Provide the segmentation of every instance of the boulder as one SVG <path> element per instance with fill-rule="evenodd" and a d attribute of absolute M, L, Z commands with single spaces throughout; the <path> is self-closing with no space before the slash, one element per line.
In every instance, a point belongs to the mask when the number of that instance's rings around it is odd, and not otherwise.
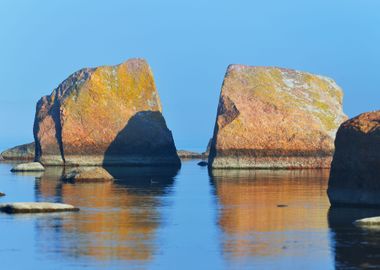
<path fill-rule="evenodd" d="M 19 164 L 12 168 L 11 171 L 14 172 L 40 172 L 45 170 L 41 163 L 37 162 L 33 162 L 29 163 L 25 163 Z"/>
<path fill-rule="evenodd" d="M 374 112 L 364 113 L 343 123 L 338 130 L 335 142 L 335 151 L 329 178 L 328 193 L 331 205 L 347 205 L 380 206 L 380 112 L 379 110 Z"/>
<path fill-rule="evenodd" d="M 204 161 L 200 161 L 202 162 L 198 162 L 197 165 L 203 167 L 204 167 L 208 166 L 208 162 Z"/>
<path fill-rule="evenodd" d="M 1 157 L 2 156 L 4 160 L 34 160 L 35 156 L 35 143 L 33 142 L 34 143 L 30 143 L 17 146 L 6 150 L 1 153 Z"/>
<path fill-rule="evenodd" d="M 80 182 L 106 182 L 111 181 L 113 180 L 113 176 L 109 174 L 106 170 L 100 167 L 85 168 L 81 167 L 79 168 L 75 168 L 71 170 L 63 176 L 63 177 L 65 181 Z"/>
<path fill-rule="evenodd" d="M 37 105 L 34 127 L 34 133 L 36 145 L 36 159 L 45 165 L 171 165 L 180 166 L 180 160 L 177 154 L 171 131 L 167 127 L 162 112 L 161 105 L 150 67 L 144 59 L 131 59 L 119 65 L 83 69 L 71 75 L 54 90 L 51 95 L 43 97 Z"/>
<path fill-rule="evenodd" d="M 79 211 L 79 208 L 77 208 L 71 205 L 67 204 L 56 203 L 40 202 L 21 202 L 17 203 L 8 203 L 0 204 L 0 211 L 3 212 L 11 214 L 22 213 L 41 213 L 56 212 Z"/>
<path fill-rule="evenodd" d="M 342 109 L 343 94 L 341 88 L 331 79 L 321 76 L 289 69 L 270 67 L 256 67 L 237 65 L 230 65 L 226 73 L 221 92 L 210 153 L 209 164 L 212 168 L 329 168 L 334 150 L 334 139 L 339 125 L 347 118 Z"/>
<path fill-rule="evenodd" d="M 6 195 L 5 193 L 0 192 L 0 197 L 2 197 Z"/>

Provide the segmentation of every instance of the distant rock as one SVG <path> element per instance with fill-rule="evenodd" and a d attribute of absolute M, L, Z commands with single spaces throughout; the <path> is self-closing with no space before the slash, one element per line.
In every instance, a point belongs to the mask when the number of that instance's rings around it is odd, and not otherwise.
<path fill-rule="evenodd" d="M 11 169 L 12 172 L 37 172 L 44 171 L 45 169 L 42 165 L 41 163 L 37 162 L 33 162 L 29 163 L 24 163 L 16 165 L 16 166 Z"/>
<path fill-rule="evenodd" d="M 2 197 L 6 195 L 5 193 L 0 192 L 0 197 Z"/>
<path fill-rule="evenodd" d="M 24 213 L 41 213 L 56 212 L 79 211 L 79 208 L 77 208 L 71 205 L 58 203 L 38 202 L 20 202 L 18 203 L 8 203 L 0 204 L 0 211 L 3 212 L 11 214 Z"/>
<path fill-rule="evenodd" d="M 71 75 L 54 90 L 51 95 L 44 97 L 38 102 L 34 126 L 34 135 L 36 142 L 36 159 L 45 165 L 163 165 L 180 166 L 180 160 L 177 154 L 171 131 L 167 127 L 163 115 L 160 101 L 150 67 L 144 59 L 131 59 L 119 65 L 83 69 Z"/>
<path fill-rule="evenodd" d="M 182 159 L 200 159 L 204 156 L 201 153 L 195 152 L 184 150 L 178 150 L 177 152 L 178 156 Z"/>
<path fill-rule="evenodd" d="M 2 156 L 4 160 L 34 160 L 35 156 L 35 142 L 21 145 L 8 149 L 1 153 L 1 157 Z"/>
<path fill-rule="evenodd" d="M 75 168 L 70 171 L 64 175 L 63 179 L 67 181 L 78 182 L 108 182 L 113 180 L 113 176 L 109 174 L 106 170 L 100 167 L 85 168 L 81 167 L 79 168 Z"/>
<path fill-rule="evenodd" d="M 196 164 L 202 167 L 204 167 L 208 165 L 208 162 L 204 161 L 202 161 Z"/>
<path fill-rule="evenodd" d="M 380 110 L 374 112 L 364 113 L 343 123 L 338 130 L 335 142 L 335 151 L 329 178 L 328 193 L 331 205 L 345 205 L 380 206 L 380 132 Z"/>
<path fill-rule="evenodd" d="M 227 71 L 221 92 L 209 160 L 209 165 L 214 168 L 329 168 L 334 150 L 334 139 L 339 125 L 347 118 L 342 109 L 343 94 L 341 89 L 332 79 L 304 72 L 281 68 L 269 67 L 256 67 L 237 65 L 230 65 Z"/>

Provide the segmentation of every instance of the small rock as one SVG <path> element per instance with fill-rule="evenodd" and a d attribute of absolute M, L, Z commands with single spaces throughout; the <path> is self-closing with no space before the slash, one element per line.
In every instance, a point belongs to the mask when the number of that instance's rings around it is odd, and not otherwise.
<path fill-rule="evenodd" d="M 11 214 L 22 213 L 43 213 L 54 212 L 75 211 L 79 211 L 79 208 L 77 208 L 71 205 L 59 203 L 37 202 L 21 202 L 17 203 L 10 203 L 0 204 L 0 211 L 3 212 Z"/>
<path fill-rule="evenodd" d="M 6 195 L 5 193 L 0 192 L 0 197 L 2 197 Z"/>
<path fill-rule="evenodd" d="M 204 161 L 202 161 L 196 164 L 202 167 L 204 167 L 208 165 L 208 162 Z"/>
<path fill-rule="evenodd" d="M 79 168 L 76 168 L 72 170 L 67 173 L 63 177 L 65 181 L 80 182 L 106 182 L 111 181 L 113 180 L 113 176 L 109 174 L 106 170 L 100 167 L 91 167 L 89 168 L 83 167 Z"/>
<path fill-rule="evenodd" d="M 380 217 L 369 217 L 371 218 L 366 218 L 357 220 L 353 223 L 356 225 L 371 226 L 380 226 Z"/>
<path fill-rule="evenodd" d="M 32 162 L 30 163 L 24 163 L 16 165 L 11 171 L 14 172 L 35 172 L 44 171 L 45 169 L 42 165 L 41 163 L 37 162 Z"/>

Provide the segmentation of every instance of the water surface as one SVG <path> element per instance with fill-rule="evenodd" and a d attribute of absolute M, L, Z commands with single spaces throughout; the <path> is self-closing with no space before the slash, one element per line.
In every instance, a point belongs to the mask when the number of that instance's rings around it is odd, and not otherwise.
<path fill-rule="evenodd" d="M 48 168 L 45 173 L 13 174 L 9 172 L 13 164 L 0 163 L 0 190 L 8 195 L 0 199 L 1 202 L 36 201 L 65 202 L 80 207 L 81 211 L 77 213 L 0 215 L 0 256 L 3 269 L 83 269 L 123 269 L 127 268 L 138 269 L 359 269 L 380 267 L 380 233 L 356 228 L 351 222 L 357 218 L 380 215 L 380 210 L 342 208 L 330 209 L 326 191 L 328 174 L 327 170 L 281 171 L 219 170 L 209 173 L 206 168 L 198 167 L 195 161 L 184 162 L 181 170 L 152 168 L 106 168 L 117 179 L 112 183 L 71 184 L 61 181 L 62 168 Z"/>

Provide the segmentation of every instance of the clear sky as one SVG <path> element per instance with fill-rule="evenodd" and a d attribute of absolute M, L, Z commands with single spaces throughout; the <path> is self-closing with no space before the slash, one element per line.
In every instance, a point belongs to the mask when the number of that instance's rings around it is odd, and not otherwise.
<path fill-rule="evenodd" d="M 67 0 L 63 1 L 53 0 L 0 0 L 0 148 L 33 141 L 32 130 L 36 102 L 42 96 L 48 94 L 69 75 L 80 68 L 119 63 L 134 57 L 146 58 L 153 70 L 168 126 L 173 132 L 178 149 L 203 149 L 212 135 L 220 89 L 226 68 L 231 63 L 292 68 L 332 77 L 345 90 L 344 109 L 349 116 L 354 116 L 362 112 L 379 109 L 380 95 L 380 0 L 374 0 L 236 0 L 232 1 L 212 0 L 140 0 L 136 1 L 120 0 Z"/>

